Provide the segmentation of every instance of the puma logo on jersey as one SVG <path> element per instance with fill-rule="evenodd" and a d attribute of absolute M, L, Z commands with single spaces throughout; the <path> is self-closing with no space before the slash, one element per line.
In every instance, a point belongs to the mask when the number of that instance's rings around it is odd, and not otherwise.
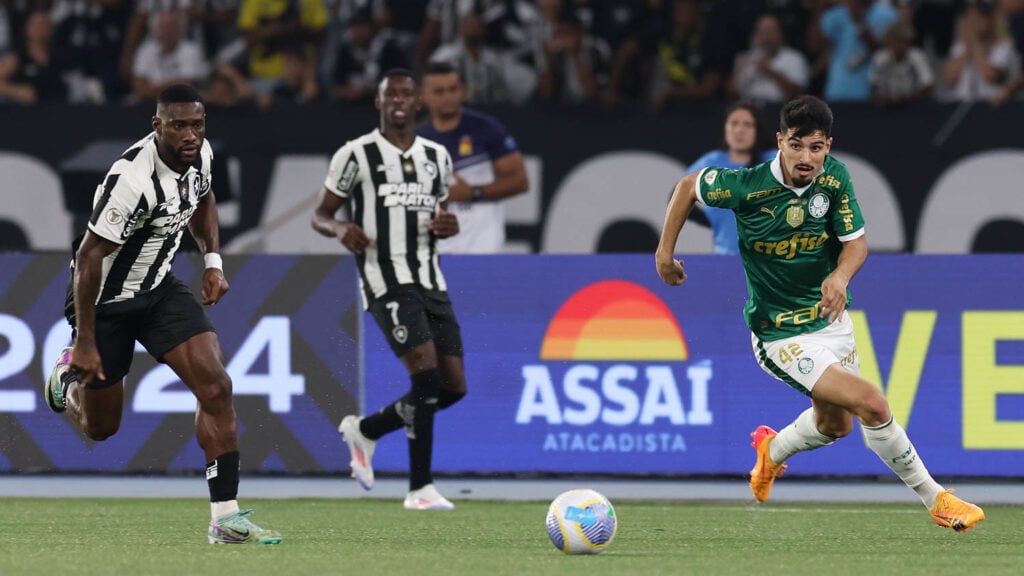
<path fill-rule="evenodd" d="M 775 215 L 774 213 L 775 209 L 771 209 L 771 210 L 766 207 L 762 207 L 761 206 L 760 211 L 767 214 L 771 216 L 773 220 L 775 219 Z"/>

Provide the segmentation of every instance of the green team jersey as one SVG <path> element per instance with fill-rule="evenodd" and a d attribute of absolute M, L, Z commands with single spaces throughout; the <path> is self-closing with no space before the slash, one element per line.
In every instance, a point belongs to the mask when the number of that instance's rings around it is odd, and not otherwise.
<path fill-rule="evenodd" d="M 828 322 L 820 313 L 821 283 L 835 269 L 843 242 L 859 238 L 864 232 L 864 224 L 848 171 L 842 163 L 831 156 L 826 156 L 821 173 L 807 187 L 795 189 L 785 185 L 779 158 L 751 168 L 738 169 L 706 168 L 699 175 L 696 188 L 699 203 L 709 206 L 734 210 L 738 231 L 740 250 L 747 281 L 749 297 L 743 310 L 748 326 L 761 340 L 772 341 L 824 328 Z"/>

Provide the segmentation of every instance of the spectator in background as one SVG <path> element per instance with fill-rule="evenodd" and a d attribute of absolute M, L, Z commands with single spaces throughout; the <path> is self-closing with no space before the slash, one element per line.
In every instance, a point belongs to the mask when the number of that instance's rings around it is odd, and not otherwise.
<path fill-rule="evenodd" d="M 134 3 L 134 8 L 128 20 L 124 35 L 124 41 L 121 53 L 120 71 L 124 80 L 131 85 L 132 81 L 137 52 L 146 38 L 151 36 L 157 25 L 157 21 L 162 13 L 169 11 L 178 11 L 184 15 L 183 36 L 192 40 L 202 47 L 202 33 L 201 28 L 193 23 L 193 17 L 199 13 L 199 8 L 195 2 L 202 0 L 119 0 L 130 6 Z"/>
<path fill-rule="evenodd" d="M 671 25 L 661 37 L 658 44 L 658 56 L 655 64 L 652 88 L 652 108 L 656 113 L 672 106 L 674 102 L 710 99 L 716 96 L 724 77 L 723 64 L 715 58 L 723 53 L 715 43 L 715 38 L 708 33 L 704 17 L 696 0 L 673 0 L 670 6 Z"/>
<path fill-rule="evenodd" d="M 215 64 L 238 61 L 244 55 L 246 48 L 244 39 L 237 25 L 240 0 L 198 0 L 202 3 L 194 18 L 202 30 L 203 46 L 206 60 Z"/>
<path fill-rule="evenodd" d="M 390 30 L 384 29 L 375 33 L 375 26 L 367 9 L 352 14 L 348 22 L 345 34 L 334 58 L 334 69 L 331 75 L 332 93 L 334 99 L 346 102 L 372 102 L 375 95 L 382 72 L 395 68 L 409 68 L 411 63 L 406 60 L 406 54 L 394 40 Z"/>
<path fill-rule="evenodd" d="M 132 70 L 132 94 L 138 102 L 154 101 L 163 89 L 173 84 L 189 84 L 196 85 L 207 76 L 207 65 L 200 47 L 196 42 L 184 38 L 185 14 L 177 10 L 168 10 L 158 14 L 149 38 L 144 41 L 136 52 Z"/>
<path fill-rule="evenodd" d="M 412 64 L 415 60 L 419 35 L 426 21 L 428 0 L 376 0 L 380 8 L 374 14 L 374 22 L 379 30 L 390 30 L 391 37 L 402 53 L 403 61 Z"/>
<path fill-rule="evenodd" d="M 934 86 L 934 75 L 927 56 L 923 49 L 913 45 L 914 31 L 910 24 L 900 21 L 887 31 L 883 48 L 877 51 L 873 58 L 869 75 L 872 88 L 872 97 L 874 104 L 882 106 L 898 105 L 921 100 L 930 96 Z"/>
<path fill-rule="evenodd" d="M 545 19 L 547 33 L 543 43 L 544 59 L 538 87 L 538 95 L 541 99 L 573 104 L 595 99 L 599 89 L 596 72 L 606 70 L 610 55 L 607 45 L 602 41 L 586 35 L 580 24 L 573 16 L 564 14 L 560 0 L 538 0 L 538 6 Z"/>
<path fill-rule="evenodd" d="M 737 56 L 730 85 L 730 91 L 744 100 L 779 103 L 789 100 L 803 92 L 809 83 L 809 65 L 803 54 L 786 45 L 779 19 L 773 15 L 767 14 L 760 17 L 757 21 L 751 44 L 751 50 Z"/>
<path fill-rule="evenodd" d="M 450 65 L 442 62 L 429 65 L 424 73 L 422 98 L 430 113 L 430 120 L 417 130 L 420 136 L 443 145 L 451 156 L 455 173 L 454 181 L 449 188 L 449 210 L 458 217 L 460 230 L 458 235 L 440 241 L 438 247 L 442 253 L 466 253 L 489 254 L 504 252 L 505 224 L 503 200 L 528 191 L 529 183 L 523 157 L 514 139 L 497 119 L 463 105 L 464 85 L 457 71 Z"/>
<path fill-rule="evenodd" d="M 847 0 L 823 12 L 816 26 L 812 26 L 810 41 L 812 53 L 830 50 L 831 54 L 829 59 L 823 95 L 826 101 L 869 101 L 871 94 L 869 71 L 872 55 L 880 46 L 881 41 L 889 27 L 897 20 L 897 11 L 881 0 Z"/>
<path fill-rule="evenodd" d="M 70 56 L 72 68 L 81 70 L 85 75 L 100 80 L 104 99 L 108 102 L 118 101 L 128 90 L 127 82 L 120 72 L 119 67 L 124 40 L 123 32 L 130 15 L 131 5 L 128 0 L 53 0 L 50 13 L 55 29 L 55 53 Z"/>
<path fill-rule="evenodd" d="M 957 21 L 956 40 L 952 48 L 944 70 L 944 80 L 951 89 L 951 98 L 961 101 L 989 100 L 995 98 L 1006 86 L 1011 86 L 1018 73 L 1019 59 L 1008 31 L 1006 19 L 996 11 L 994 0 L 974 0 L 969 2 Z"/>
<path fill-rule="evenodd" d="M 948 53 L 953 40 L 958 5 L 963 2 L 960 0 L 898 0 L 901 11 L 900 20 L 905 20 L 909 10 L 912 24 L 915 29 L 916 45 L 923 49 L 932 61 L 945 57 Z"/>
<path fill-rule="evenodd" d="M 418 70 L 424 67 L 436 51 L 438 47 L 457 43 L 460 38 L 461 20 L 475 9 L 475 0 L 429 0 L 425 12 L 424 23 L 417 40 L 416 57 L 416 65 Z"/>
<path fill-rule="evenodd" d="M 498 51 L 484 44 L 484 28 L 480 17 L 473 11 L 464 16 L 460 22 L 460 39 L 453 43 L 442 46 L 430 57 L 430 62 L 447 62 L 455 68 L 463 79 L 465 86 L 465 101 L 477 105 L 517 103 L 513 101 L 512 93 L 508 84 L 504 68 L 507 62 Z"/>
<path fill-rule="evenodd" d="M 238 26 L 244 36 L 249 51 L 245 70 L 256 93 L 261 94 L 271 91 L 285 75 L 285 50 L 298 46 L 307 51 L 309 62 L 315 62 L 316 47 L 322 38 L 327 22 L 327 12 L 321 0 L 243 0 L 239 10 Z"/>
<path fill-rule="evenodd" d="M 43 103 L 64 102 L 68 90 L 63 77 L 69 67 L 53 49 L 53 25 L 47 12 L 39 10 L 31 13 L 26 21 L 23 44 L 0 58 L 0 97 L 12 102 L 25 105 Z"/>
<path fill-rule="evenodd" d="M 319 99 L 320 95 L 319 87 L 316 81 L 316 72 L 315 67 L 310 61 L 310 57 L 307 50 L 301 46 L 294 46 L 285 50 L 284 57 L 284 76 L 269 92 L 259 95 L 258 100 L 262 107 L 301 104 L 311 102 Z"/>
<path fill-rule="evenodd" d="M 224 63 L 217 66 L 211 74 L 208 80 L 206 89 L 203 95 L 204 102 L 207 107 L 233 107 L 246 105 L 254 102 L 254 95 L 248 80 L 238 70 L 228 63 Z"/>
<path fill-rule="evenodd" d="M 609 109 L 617 107 L 621 101 L 640 99 L 651 69 L 642 56 L 644 46 L 653 45 L 658 24 L 645 0 L 568 0 L 569 7 L 565 8 L 579 23 L 587 37 L 591 38 L 598 50 L 608 50 L 607 71 L 602 71 L 600 66 L 593 66 L 593 72 L 605 105 Z"/>
<path fill-rule="evenodd" d="M 1024 0 L 1001 0 L 1000 8 L 1008 20 L 1010 33 L 1014 41 L 1014 45 L 1018 55 L 1024 57 Z M 1000 106 L 1019 92 L 1024 88 L 1024 74 L 1018 74 L 1016 77 L 1000 88 L 990 101 L 993 106 Z"/>
<path fill-rule="evenodd" d="M 763 149 L 756 106 L 750 101 L 740 101 L 733 104 L 726 110 L 724 123 L 723 138 L 724 149 L 711 150 L 694 161 L 687 169 L 688 173 L 713 166 L 734 169 L 749 167 L 774 159 L 778 149 Z M 730 210 L 702 205 L 700 210 L 712 228 L 715 254 L 739 254 L 739 244 L 737 227 L 734 215 Z M 695 218 L 695 222 L 702 223 L 699 218 Z"/>

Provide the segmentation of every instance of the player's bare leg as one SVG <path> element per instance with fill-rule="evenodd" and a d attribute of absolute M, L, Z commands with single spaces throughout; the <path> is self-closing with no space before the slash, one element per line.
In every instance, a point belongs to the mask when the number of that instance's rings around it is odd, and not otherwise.
<path fill-rule="evenodd" d="M 445 355 L 440 357 L 440 365 L 442 376 L 442 383 L 439 391 L 438 410 L 444 410 L 461 400 L 467 394 L 467 388 L 463 357 L 459 356 Z"/>
<path fill-rule="evenodd" d="M 116 433 L 120 426 L 123 403 L 123 379 L 115 383 L 97 388 L 84 387 L 71 369 L 70 362 L 72 347 L 65 347 L 60 352 L 58 358 L 44 387 L 44 398 L 48 406 L 55 412 L 66 412 L 70 418 L 91 440 L 102 441 Z"/>
<path fill-rule="evenodd" d="M 433 426 L 443 380 L 435 343 L 430 340 L 407 351 L 400 358 L 410 376 L 411 390 L 396 401 L 388 404 L 376 413 L 364 418 L 352 416 L 346 417 L 339 426 L 351 453 L 353 474 L 364 488 L 369 489 L 374 484 L 371 460 L 376 441 L 384 435 L 404 427 L 408 437 L 410 465 L 410 490 L 403 505 L 408 509 L 425 510 L 445 510 L 454 508 L 453 504 L 441 495 L 433 485 L 432 468 Z"/>
<path fill-rule="evenodd" d="M 211 543 L 246 543 L 275 544 L 282 540 L 278 532 L 261 528 L 247 519 L 252 510 L 239 510 L 237 499 L 239 476 L 239 460 L 237 418 L 233 407 L 231 380 L 224 367 L 224 357 L 215 333 L 205 332 L 192 337 L 165 354 L 163 360 L 170 366 L 197 398 L 196 433 L 199 445 L 203 448 L 208 463 L 206 475 L 211 497 L 211 521 L 207 536 Z"/>
<path fill-rule="evenodd" d="M 67 412 L 69 416 L 82 430 L 87 437 L 95 441 L 102 441 L 114 435 L 119 430 L 123 409 L 123 379 L 111 385 L 100 388 L 90 388 L 75 380 L 68 383 L 65 399 Z"/>
<path fill-rule="evenodd" d="M 941 526 L 952 528 L 958 532 L 964 532 L 986 518 L 981 508 L 953 496 L 950 490 L 946 490 L 933 479 L 904 430 L 893 418 L 886 399 L 879 389 L 864 379 L 837 364 L 830 365 L 815 385 L 811 395 L 818 401 L 846 409 L 861 422 L 863 435 L 869 447 L 912 489 L 916 492 L 930 512 L 932 519 Z M 841 429 L 846 424 L 833 419 L 824 421 L 825 425 Z"/>

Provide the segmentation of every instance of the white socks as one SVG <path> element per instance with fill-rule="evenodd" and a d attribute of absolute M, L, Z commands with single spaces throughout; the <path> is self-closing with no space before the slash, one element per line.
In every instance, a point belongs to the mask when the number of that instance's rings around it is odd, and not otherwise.
<path fill-rule="evenodd" d="M 213 522 L 231 515 L 239 511 L 237 500 L 229 500 L 231 501 L 215 502 L 211 502 L 211 515 Z"/>
<path fill-rule="evenodd" d="M 798 452 L 811 450 L 832 444 L 835 439 L 818 432 L 813 407 L 804 411 L 790 424 L 781 430 L 769 445 L 769 456 L 774 464 L 781 464 Z"/>
<path fill-rule="evenodd" d="M 938 495 L 943 489 L 931 476 L 921 460 L 903 428 L 891 418 L 887 423 L 877 427 L 862 426 L 862 430 L 868 445 L 900 478 L 904 483 L 915 491 L 928 509 L 932 508 Z"/>

